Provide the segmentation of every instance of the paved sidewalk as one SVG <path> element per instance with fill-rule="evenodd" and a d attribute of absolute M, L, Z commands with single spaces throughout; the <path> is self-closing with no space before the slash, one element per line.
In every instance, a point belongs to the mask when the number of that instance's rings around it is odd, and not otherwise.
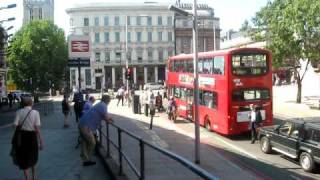
<path fill-rule="evenodd" d="M 114 99 L 109 106 L 109 112 L 113 114 L 114 118 L 114 123 L 127 130 L 156 145 L 171 151 L 193 162 L 194 162 L 194 140 L 193 135 L 180 129 L 162 115 L 157 114 L 157 117 L 154 118 L 154 125 L 153 130 L 149 130 L 149 125 L 150 117 L 146 117 L 142 115 L 132 113 L 132 109 L 125 106 L 116 107 L 116 102 Z M 201 136 L 201 167 L 221 179 L 236 179 L 240 180 L 259 179 L 266 179 L 263 175 L 256 172 L 252 172 L 239 166 L 234 162 L 232 156 L 230 156 L 231 152 L 218 146 L 210 145 L 205 142 L 206 137 Z M 189 170 L 178 163 L 149 148 L 146 148 L 146 179 L 200 179 Z M 123 148 L 139 169 L 139 143 L 125 135 L 123 135 Z M 110 128 L 110 135 L 116 143 L 117 135 L 115 129 Z M 134 177 L 133 173 L 126 166 L 125 171 L 129 177 Z M 113 148 L 113 158 L 117 160 L 118 154 Z M 221 152 L 226 155 L 222 157 Z"/>
<path fill-rule="evenodd" d="M 294 118 L 315 119 L 319 119 L 320 121 L 320 110 L 310 108 L 305 100 L 307 98 L 303 97 L 302 98 L 302 103 L 297 105 L 296 100 L 297 87 L 292 85 L 286 85 L 284 86 L 273 86 L 273 113 L 275 118 L 279 117 L 282 118 Z"/>
<path fill-rule="evenodd" d="M 42 126 L 41 130 L 44 140 L 44 150 L 40 152 L 38 164 L 38 180 L 45 180 L 101 180 L 110 179 L 102 163 L 95 157 L 94 157 L 98 165 L 87 167 L 83 167 L 80 157 L 80 149 L 75 149 L 78 133 L 74 117 L 70 118 L 71 127 L 67 129 L 63 129 L 63 117 L 60 108 L 60 101 L 55 103 L 55 112 L 46 116 L 41 116 Z M 23 174 L 11 161 L 9 154 L 11 146 L 10 141 L 14 130 L 10 127 L 0 129 L 0 142 L 1 146 L 0 151 L 0 180 L 19 180 L 23 179 Z"/>

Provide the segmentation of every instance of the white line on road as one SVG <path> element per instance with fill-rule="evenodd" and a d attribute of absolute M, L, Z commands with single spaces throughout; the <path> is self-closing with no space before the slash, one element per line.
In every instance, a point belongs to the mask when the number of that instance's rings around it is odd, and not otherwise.
<path fill-rule="evenodd" d="M 297 180 L 301 180 L 302 179 L 293 175 L 290 175 L 290 177 Z"/>
<path fill-rule="evenodd" d="M 236 146 L 228 142 L 217 136 L 214 136 L 216 137 L 212 137 L 214 138 L 225 144 L 238 151 L 244 154 L 245 154 L 250 157 L 258 160 L 259 159 L 255 156 L 249 153 L 243 149 Z"/>

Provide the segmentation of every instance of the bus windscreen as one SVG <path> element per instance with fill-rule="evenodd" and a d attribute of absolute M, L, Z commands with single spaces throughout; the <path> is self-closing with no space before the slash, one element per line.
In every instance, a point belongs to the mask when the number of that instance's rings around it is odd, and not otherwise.
<path fill-rule="evenodd" d="M 247 54 L 236 54 L 232 55 L 232 71 L 234 75 L 261 75 L 267 73 L 268 68 L 267 67 L 267 55 L 265 54 L 249 54 L 245 53 Z"/>

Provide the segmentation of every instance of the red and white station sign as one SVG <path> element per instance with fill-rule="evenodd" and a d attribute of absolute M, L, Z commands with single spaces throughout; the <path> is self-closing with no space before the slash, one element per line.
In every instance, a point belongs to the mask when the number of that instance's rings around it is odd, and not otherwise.
<path fill-rule="evenodd" d="M 90 38 L 89 36 L 79 35 L 73 35 L 69 36 L 68 48 L 69 50 L 69 59 L 80 58 L 90 58 L 91 54 L 91 43 Z"/>

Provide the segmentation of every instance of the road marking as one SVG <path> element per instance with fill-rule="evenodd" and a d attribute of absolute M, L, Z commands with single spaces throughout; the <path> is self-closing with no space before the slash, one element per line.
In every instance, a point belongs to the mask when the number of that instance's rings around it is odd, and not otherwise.
<path fill-rule="evenodd" d="M 216 137 L 212 137 L 227 145 L 236 150 L 249 156 L 250 157 L 258 160 L 258 157 L 255 156 L 249 153 L 243 149 L 236 146 L 228 142 L 217 136 L 214 136 Z"/>
<path fill-rule="evenodd" d="M 290 175 L 290 177 L 297 180 L 301 180 L 302 179 L 293 175 Z"/>
<path fill-rule="evenodd" d="M 1 129 L 7 128 L 13 126 L 13 123 L 9 123 L 11 124 L 5 124 L 7 125 L 0 126 L 0 130 Z"/>

